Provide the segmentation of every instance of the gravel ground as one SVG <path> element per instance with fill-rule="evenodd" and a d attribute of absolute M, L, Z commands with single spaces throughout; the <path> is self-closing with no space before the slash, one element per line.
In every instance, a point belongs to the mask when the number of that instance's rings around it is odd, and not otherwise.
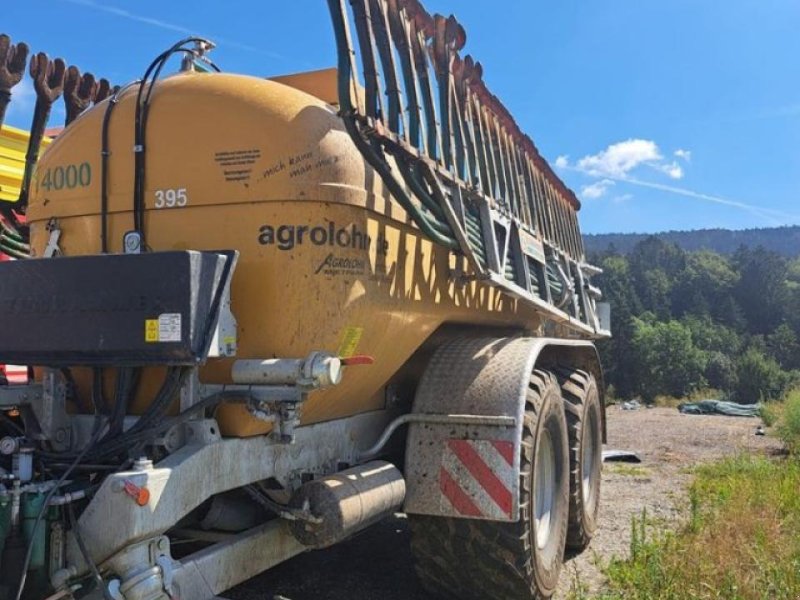
<path fill-rule="evenodd" d="M 642 459 L 641 465 L 606 464 L 603 472 L 601 516 L 598 531 L 588 550 L 579 556 L 570 558 L 565 565 L 556 599 L 564 600 L 576 578 L 591 591 L 602 587 L 603 577 L 598 566 L 614 556 L 626 556 L 629 544 L 631 518 L 646 508 L 649 516 L 673 522 L 680 518 L 689 480 L 688 467 L 740 452 L 769 452 L 780 447 L 774 438 L 755 436 L 754 431 L 760 420 L 719 416 L 685 416 L 670 408 L 630 411 L 622 411 L 610 406 L 608 413 L 608 448 L 636 451 Z M 399 515 L 332 549 L 302 555 L 227 592 L 224 596 L 235 600 L 430 600 L 416 581 L 409 546 L 409 534 L 406 519 Z"/>

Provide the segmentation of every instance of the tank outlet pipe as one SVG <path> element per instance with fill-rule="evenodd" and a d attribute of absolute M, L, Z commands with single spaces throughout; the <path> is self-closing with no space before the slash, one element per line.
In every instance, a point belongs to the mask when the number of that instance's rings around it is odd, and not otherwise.
<path fill-rule="evenodd" d="M 232 378 L 234 383 L 245 385 L 293 385 L 309 389 L 319 389 L 339 384 L 342 377 L 342 359 L 324 352 L 312 352 L 309 356 L 303 359 L 293 359 L 283 358 L 260 360 L 238 360 L 234 362 L 232 369 Z"/>
<path fill-rule="evenodd" d="M 289 527 L 296 539 L 304 545 L 317 549 L 326 548 L 397 512 L 405 500 L 406 487 L 403 475 L 393 464 L 383 461 L 373 461 L 305 484 L 299 488 L 290 501 L 290 506 L 299 509 L 316 517 L 318 522 L 298 520 L 289 522 Z"/>

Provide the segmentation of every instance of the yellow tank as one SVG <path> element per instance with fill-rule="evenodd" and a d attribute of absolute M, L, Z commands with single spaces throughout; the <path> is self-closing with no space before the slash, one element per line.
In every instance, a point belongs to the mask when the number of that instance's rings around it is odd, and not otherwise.
<path fill-rule="evenodd" d="M 146 218 L 147 243 L 152 250 L 198 249 L 235 249 L 242 253 L 232 287 L 233 310 L 239 325 L 238 358 L 301 357 L 316 349 L 345 355 L 364 354 L 375 358 L 372 366 L 349 367 L 340 386 L 312 394 L 303 409 L 303 423 L 327 420 L 384 407 L 383 386 L 434 331 L 445 322 L 513 326 L 539 333 L 541 322 L 534 309 L 485 284 L 456 282 L 449 276 L 457 258 L 425 239 L 390 198 L 382 183 L 351 142 L 333 105 L 289 85 L 247 76 L 191 73 L 176 74 L 156 84 L 147 127 Z M 55 217 L 62 231 L 60 249 L 68 256 L 101 252 L 101 128 L 108 100 L 83 115 L 57 138 L 40 160 L 28 212 L 34 253 L 41 255 L 49 237 L 45 226 Z M 124 233 L 132 229 L 135 89 L 123 95 L 111 118 L 108 179 L 110 252 L 120 252 Z M 269 427 L 237 407 L 224 407 L 217 416 L 224 434 L 243 436 L 265 432 Z M 212 361 L 200 373 L 204 382 L 229 382 L 230 361 Z M 321 97 L 332 88 L 335 71 L 312 77 L 310 86 Z M 134 413 L 152 393 L 144 390 Z"/>

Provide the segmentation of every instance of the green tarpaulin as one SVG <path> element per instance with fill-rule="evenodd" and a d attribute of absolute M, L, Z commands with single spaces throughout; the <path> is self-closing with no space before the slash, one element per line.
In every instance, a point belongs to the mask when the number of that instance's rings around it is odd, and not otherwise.
<path fill-rule="evenodd" d="M 759 416 L 761 404 L 739 404 L 731 402 L 712 400 L 704 400 L 693 403 L 686 403 L 679 405 L 678 409 L 681 413 L 688 414 L 718 414 L 731 416 L 754 417 Z"/>

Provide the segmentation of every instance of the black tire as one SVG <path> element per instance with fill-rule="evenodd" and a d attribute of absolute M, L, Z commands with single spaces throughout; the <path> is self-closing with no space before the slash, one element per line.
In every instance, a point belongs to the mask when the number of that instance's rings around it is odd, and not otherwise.
<path fill-rule="evenodd" d="M 560 387 L 553 373 L 537 370 L 531 375 L 527 398 L 521 450 L 520 519 L 514 523 L 409 515 L 412 536 L 411 543 L 417 573 L 426 589 L 438 596 L 463 600 L 543 600 L 551 597 L 557 585 L 562 565 L 568 524 L 569 454 L 567 427 Z M 551 504 L 549 532 L 537 544 L 537 535 L 543 519 L 537 522 L 535 515 L 537 501 L 535 481 L 540 453 L 545 456 L 546 436 L 551 442 L 553 471 L 550 500 Z"/>
<path fill-rule="evenodd" d="M 580 552 L 586 549 L 596 531 L 598 516 L 601 481 L 602 459 L 602 411 L 597 384 L 594 376 L 584 371 L 568 369 L 556 370 L 562 389 L 562 394 L 565 404 L 569 435 L 570 457 L 570 502 L 567 547 L 574 552 Z"/>

